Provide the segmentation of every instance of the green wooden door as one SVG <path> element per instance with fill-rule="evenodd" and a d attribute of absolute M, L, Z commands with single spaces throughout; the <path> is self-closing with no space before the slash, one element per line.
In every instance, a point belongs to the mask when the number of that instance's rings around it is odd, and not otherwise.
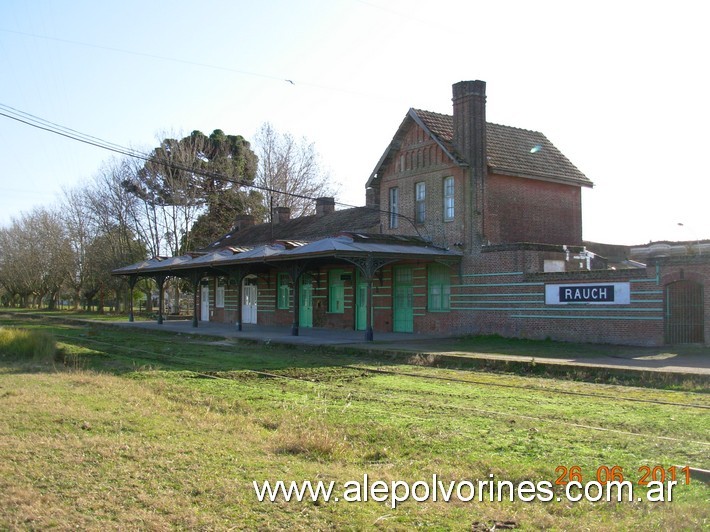
<path fill-rule="evenodd" d="M 393 328 L 394 332 L 413 332 L 413 281 L 412 268 L 407 266 L 403 266 L 394 268 L 393 319 Z"/>
<path fill-rule="evenodd" d="M 362 276 L 358 270 L 356 281 L 356 305 L 355 322 L 356 330 L 366 330 L 367 322 L 367 283 L 362 278 Z"/>
<path fill-rule="evenodd" d="M 310 275 L 304 275 L 301 280 L 300 295 L 299 322 L 299 326 L 308 328 L 313 327 L 313 293 L 312 280 Z"/>

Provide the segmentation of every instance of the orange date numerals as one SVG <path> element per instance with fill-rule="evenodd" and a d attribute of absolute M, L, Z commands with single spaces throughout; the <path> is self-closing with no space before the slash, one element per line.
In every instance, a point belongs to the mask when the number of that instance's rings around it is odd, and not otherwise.
<path fill-rule="evenodd" d="M 677 466 L 665 467 L 659 465 L 654 466 L 642 466 L 637 469 L 640 476 L 637 482 L 639 486 L 648 486 L 649 482 L 654 481 L 664 483 L 668 481 L 677 481 L 679 476 L 685 480 L 685 484 L 690 484 L 690 466 L 679 468 Z M 556 467 L 555 474 L 558 475 L 555 481 L 555 485 L 565 485 L 571 482 L 577 482 L 581 484 L 583 481 L 581 466 L 575 465 L 569 467 L 561 465 Z M 595 480 L 602 485 L 611 482 L 624 482 L 625 478 L 622 466 L 615 465 L 610 467 L 603 465 L 597 468 Z"/>
<path fill-rule="evenodd" d="M 638 484 L 642 486 L 647 486 L 650 481 L 658 481 L 662 482 L 671 481 L 676 481 L 679 471 L 684 475 L 685 483 L 686 485 L 690 483 L 690 470 L 689 465 L 679 469 L 675 466 L 665 468 L 662 466 L 658 465 L 653 467 L 647 466 L 641 466 L 637 471 L 642 475 L 639 479 Z"/>
<path fill-rule="evenodd" d="M 568 468 L 561 465 L 555 468 L 555 473 L 559 475 L 554 483 L 557 485 L 565 485 L 569 482 L 577 482 L 581 483 L 582 481 L 581 467 L 576 465 L 572 466 Z"/>
<path fill-rule="evenodd" d="M 596 474 L 596 478 L 597 482 L 604 484 L 608 482 L 623 482 L 624 480 L 623 470 L 620 466 L 616 465 L 612 467 L 604 466 L 600 466 L 597 470 Z"/>

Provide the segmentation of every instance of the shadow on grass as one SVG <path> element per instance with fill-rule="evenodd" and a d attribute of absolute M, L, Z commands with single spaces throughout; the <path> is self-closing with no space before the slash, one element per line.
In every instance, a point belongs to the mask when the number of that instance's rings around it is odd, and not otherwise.
<path fill-rule="evenodd" d="M 0 325 L 7 324 L 26 326 L 46 330 L 55 336 L 59 345 L 56 364 L 65 368 L 87 369 L 119 374 L 148 370 L 187 371 L 202 373 L 253 371 L 288 372 L 361 364 L 372 365 L 415 365 L 495 372 L 593 382 L 680 389 L 705 392 L 710 391 L 708 375 L 689 376 L 681 373 L 598 367 L 594 368 L 542 363 L 539 358 L 558 358 L 583 363 L 593 357 L 625 358 L 645 357 L 645 366 L 679 365 L 675 354 L 666 349 L 586 344 L 572 344 L 550 341 L 509 339 L 498 336 L 484 336 L 420 341 L 412 345 L 384 343 L 352 345 L 301 345 L 224 337 L 219 335 L 206 336 L 204 330 L 197 333 L 154 330 L 150 328 L 130 328 L 108 323 L 78 322 L 68 318 L 60 319 L 14 314 L 0 316 Z M 682 350 L 686 365 L 692 366 L 694 358 L 708 361 L 708 349 L 689 346 Z M 522 360 L 469 357 L 465 354 L 512 355 L 527 358 Z M 29 366 L 23 371 L 38 371 L 37 367 Z"/>
<path fill-rule="evenodd" d="M 606 344 L 577 343 L 548 340 L 535 340 L 511 338 L 507 338 L 497 335 L 480 335 L 446 339 L 436 343 L 440 350 L 453 350 L 464 353 L 499 354 L 519 356 L 573 359 L 579 359 L 605 357 L 630 359 L 635 358 L 662 357 L 670 353 L 681 356 L 700 357 L 710 357 L 710 347 L 695 345 L 665 346 L 648 347 Z"/>

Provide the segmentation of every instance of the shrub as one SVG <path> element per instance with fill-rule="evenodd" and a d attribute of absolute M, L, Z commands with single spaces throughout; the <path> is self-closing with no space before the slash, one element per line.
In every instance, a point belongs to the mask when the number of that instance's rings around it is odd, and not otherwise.
<path fill-rule="evenodd" d="M 53 361 L 56 353 L 56 343 L 54 337 L 50 334 L 40 331 L 34 331 L 23 329 L 0 327 L 0 359 L 48 363 Z"/>

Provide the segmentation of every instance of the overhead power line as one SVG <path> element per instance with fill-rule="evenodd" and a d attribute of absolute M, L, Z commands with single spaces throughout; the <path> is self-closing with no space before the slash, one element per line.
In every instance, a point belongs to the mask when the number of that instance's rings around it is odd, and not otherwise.
<path fill-rule="evenodd" d="M 219 173 L 180 164 L 166 159 L 162 160 L 156 156 L 135 150 L 73 129 L 1 103 L 0 104 L 0 115 L 32 127 L 121 155 L 146 161 L 156 161 L 165 167 L 231 183 L 244 187 L 274 194 L 278 194 L 306 200 L 315 201 L 316 197 L 281 190 L 229 177 Z M 372 210 L 389 215 L 393 214 L 410 223 L 418 235 L 422 237 L 419 229 L 411 218 L 401 214 L 375 207 L 365 207 Z M 335 201 L 336 205 L 347 208 L 361 208 L 363 207 Z"/>
<path fill-rule="evenodd" d="M 0 103 L 0 115 L 39 129 L 119 154 L 147 161 L 155 161 L 164 166 L 177 170 L 188 172 L 213 179 L 217 179 L 246 187 L 252 188 L 266 192 L 282 194 L 303 199 L 316 199 L 309 196 L 283 191 L 237 179 L 231 178 L 220 173 L 183 165 L 167 159 L 161 159 L 153 155 L 142 152 L 90 135 L 72 129 Z"/>

